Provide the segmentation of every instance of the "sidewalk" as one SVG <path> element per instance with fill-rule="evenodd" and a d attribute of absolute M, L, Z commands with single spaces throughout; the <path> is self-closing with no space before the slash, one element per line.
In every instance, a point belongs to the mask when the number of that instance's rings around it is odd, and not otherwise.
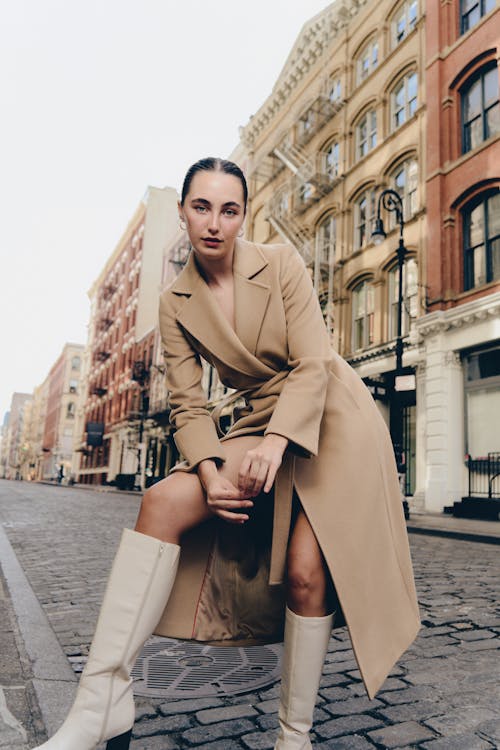
<path fill-rule="evenodd" d="M 411 512 L 407 527 L 408 533 L 445 537 L 491 544 L 500 544 L 500 521 L 485 521 L 472 519 L 456 518 L 450 515 L 437 513 L 421 513 Z"/>

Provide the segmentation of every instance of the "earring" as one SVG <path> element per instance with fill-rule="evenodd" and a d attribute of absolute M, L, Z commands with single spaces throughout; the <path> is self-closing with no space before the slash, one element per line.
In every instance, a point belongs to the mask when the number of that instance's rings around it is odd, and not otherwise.
<path fill-rule="evenodd" d="M 186 227 L 187 228 L 184 220 L 182 219 L 180 219 L 179 224 L 179 226 L 182 231 L 186 231 Z"/>

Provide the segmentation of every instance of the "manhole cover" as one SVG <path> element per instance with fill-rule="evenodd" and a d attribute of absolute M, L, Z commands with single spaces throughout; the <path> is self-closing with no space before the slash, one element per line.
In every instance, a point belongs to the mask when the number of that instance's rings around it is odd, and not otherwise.
<path fill-rule="evenodd" d="M 197 697 L 243 693 L 272 684 L 279 678 L 282 644 L 246 647 L 212 647 L 193 641 L 179 641 L 167 638 L 153 637 L 147 641 L 133 668 L 132 675 L 134 679 L 134 693 L 141 696 L 178 698 L 187 697 Z"/>

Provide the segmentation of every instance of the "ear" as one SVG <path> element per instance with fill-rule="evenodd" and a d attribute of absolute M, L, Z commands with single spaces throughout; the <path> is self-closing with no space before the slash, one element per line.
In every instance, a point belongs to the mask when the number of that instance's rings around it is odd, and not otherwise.
<path fill-rule="evenodd" d="M 180 201 L 178 201 L 177 204 L 179 218 L 181 221 L 185 221 L 185 218 L 183 212 L 183 207 Z"/>

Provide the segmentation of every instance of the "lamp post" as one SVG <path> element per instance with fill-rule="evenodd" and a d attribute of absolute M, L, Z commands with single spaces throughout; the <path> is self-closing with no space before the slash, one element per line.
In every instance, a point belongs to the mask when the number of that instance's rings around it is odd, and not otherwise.
<path fill-rule="evenodd" d="M 403 302 L 403 270 L 407 250 L 404 244 L 403 236 L 404 220 L 403 216 L 404 210 L 402 199 L 398 192 L 392 189 L 385 189 L 380 194 L 378 198 L 375 226 L 372 235 L 372 239 L 375 244 L 381 244 L 387 237 L 381 215 L 382 206 L 386 211 L 395 214 L 396 221 L 399 225 L 399 239 L 397 251 L 398 269 L 398 294 L 397 317 L 397 331 L 395 352 L 396 356 L 396 364 L 394 382 L 394 397 L 393 401 L 396 413 L 395 418 L 391 419 L 393 446 L 399 473 L 405 475 L 405 469 L 403 443 L 404 431 L 403 421 L 404 417 L 399 391 L 404 389 L 399 387 L 403 373 L 403 338 L 402 334 Z M 407 500 L 403 499 L 403 503 L 405 518 L 409 519 L 409 512 Z"/>

